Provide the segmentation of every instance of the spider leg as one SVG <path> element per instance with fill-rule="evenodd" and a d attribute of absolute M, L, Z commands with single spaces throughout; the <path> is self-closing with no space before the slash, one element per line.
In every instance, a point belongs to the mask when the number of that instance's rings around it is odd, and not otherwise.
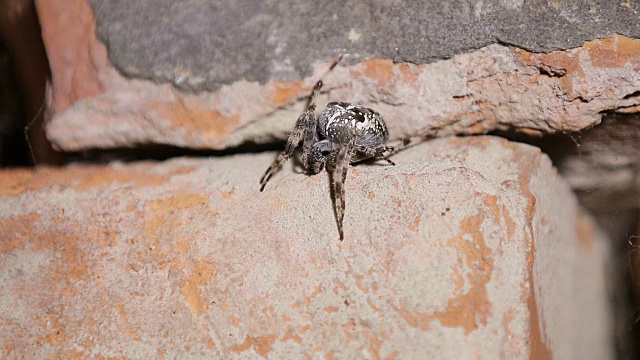
<path fill-rule="evenodd" d="M 375 148 L 369 148 L 361 146 L 356 147 L 356 150 L 364 156 L 355 160 L 350 163 L 355 164 L 362 162 L 372 159 L 381 159 L 385 161 L 391 165 L 397 165 L 388 158 L 395 153 L 395 146 L 381 145 Z M 385 156 L 384 153 L 389 151 L 389 154 Z"/>
<path fill-rule="evenodd" d="M 311 100 L 306 110 L 301 114 L 297 120 L 293 130 L 289 136 L 285 150 L 279 154 L 266 171 L 260 181 L 261 186 L 259 191 L 263 191 L 267 183 L 273 175 L 279 171 L 288 159 L 292 157 L 295 150 L 304 137 L 304 148 L 311 147 L 316 133 L 317 119 L 315 113 L 317 98 L 323 83 L 319 80 L 314 88 Z"/>
<path fill-rule="evenodd" d="M 340 239 L 340 240 L 344 240 L 343 225 L 343 221 L 345 210 L 345 190 L 344 186 L 351 158 L 355 149 L 355 138 L 352 138 L 347 145 L 342 145 L 338 150 L 336 156 L 330 160 L 332 160 L 330 166 L 333 170 L 331 176 L 331 185 L 334 195 L 334 209 L 336 217 Z"/>
<path fill-rule="evenodd" d="M 316 120 L 314 110 L 306 110 L 298 119 L 294 128 L 288 139 L 287 144 L 284 151 L 279 154 L 266 171 L 260 181 L 261 186 L 259 191 L 263 191 L 267 183 L 273 175 L 279 171 L 288 159 L 292 157 L 295 150 L 304 135 L 312 130 L 315 130 L 315 126 Z M 311 127 L 314 129 L 309 129 Z"/>
<path fill-rule="evenodd" d="M 452 130 L 448 130 L 442 126 L 436 126 L 419 131 L 418 135 L 404 138 L 400 144 L 390 147 L 389 152 L 383 159 L 388 161 L 388 158 L 420 142 L 435 138 L 454 134 Z"/>
<path fill-rule="evenodd" d="M 403 139 L 401 144 L 395 146 L 391 146 L 389 150 L 389 154 L 384 158 L 386 159 L 391 156 L 413 145 L 422 140 L 421 138 L 414 138 L 408 137 Z"/>

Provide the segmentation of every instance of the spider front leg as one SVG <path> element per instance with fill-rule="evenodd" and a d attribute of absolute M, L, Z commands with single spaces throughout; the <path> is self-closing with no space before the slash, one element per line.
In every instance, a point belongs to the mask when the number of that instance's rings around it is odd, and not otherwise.
<path fill-rule="evenodd" d="M 343 221 L 345 210 L 345 189 L 344 187 L 348 169 L 352 157 L 355 150 L 355 138 L 353 138 L 346 144 L 340 144 L 337 152 L 334 157 L 330 157 L 327 166 L 329 171 L 331 171 L 331 186 L 334 196 L 334 209 L 339 232 L 340 240 L 344 240 L 343 227 Z"/>
<path fill-rule="evenodd" d="M 318 81 L 313 91 L 312 98 L 306 110 L 301 114 L 297 120 L 294 128 L 288 138 L 287 144 L 284 151 L 280 153 L 266 171 L 260 181 L 261 186 L 259 191 L 263 191 L 267 183 L 273 175 L 279 171 L 287 160 L 292 157 L 295 150 L 304 137 L 304 148 L 310 147 L 315 137 L 317 125 L 317 118 L 315 114 L 316 104 L 318 95 L 322 86 L 322 82 Z"/>

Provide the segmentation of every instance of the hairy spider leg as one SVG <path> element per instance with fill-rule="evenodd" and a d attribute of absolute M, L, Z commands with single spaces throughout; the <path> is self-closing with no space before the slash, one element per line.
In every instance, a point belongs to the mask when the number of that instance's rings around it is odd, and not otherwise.
<path fill-rule="evenodd" d="M 314 89 L 310 106 L 313 106 L 314 116 L 313 124 L 309 124 L 307 130 L 304 135 L 302 160 L 305 168 L 317 174 L 321 171 L 324 164 L 318 165 L 316 158 L 318 154 L 313 145 L 318 141 L 318 134 L 317 130 L 318 120 L 315 116 L 315 105 L 319 92 L 323 85 L 321 80 L 316 83 L 316 85 Z M 316 167 L 320 170 L 315 171 Z"/>
<path fill-rule="evenodd" d="M 418 135 L 402 139 L 400 144 L 390 147 L 389 152 L 384 159 L 386 160 L 397 153 L 426 140 L 432 139 L 449 135 L 452 135 L 452 133 L 447 134 L 447 129 L 442 126 L 436 126 L 427 128 L 418 132 Z"/>
<path fill-rule="evenodd" d="M 288 159 L 292 157 L 295 150 L 304 137 L 304 148 L 311 147 L 316 133 L 317 121 L 315 113 L 317 97 L 322 86 L 322 81 L 318 81 L 315 86 L 312 95 L 311 100 L 306 110 L 301 114 L 297 120 L 294 128 L 288 138 L 287 144 L 284 151 L 278 155 L 266 171 L 260 181 L 261 186 L 259 191 L 263 191 L 267 183 L 273 175 L 279 171 Z"/>
<path fill-rule="evenodd" d="M 397 165 L 388 158 L 395 153 L 395 147 L 387 145 L 381 145 L 375 148 L 370 148 L 362 146 L 357 146 L 356 149 L 359 152 L 365 155 L 364 157 L 351 162 L 351 164 L 355 164 L 363 162 L 372 159 L 380 159 L 385 161 L 391 165 Z M 385 156 L 384 153 L 389 151 L 389 154 Z"/>
<path fill-rule="evenodd" d="M 345 212 L 345 189 L 344 187 L 349 166 L 352 157 L 355 150 L 355 142 L 356 138 L 355 137 L 350 140 L 348 144 L 341 146 L 338 150 L 334 159 L 331 159 L 336 162 L 330 166 L 334 169 L 331 178 L 331 184 L 335 198 L 334 201 L 334 209 L 339 232 L 340 240 L 344 240 L 343 225 L 343 220 Z"/>

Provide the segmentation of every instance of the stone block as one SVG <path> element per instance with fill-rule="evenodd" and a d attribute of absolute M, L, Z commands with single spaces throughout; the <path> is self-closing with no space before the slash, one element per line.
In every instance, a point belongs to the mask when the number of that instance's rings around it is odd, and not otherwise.
<path fill-rule="evenodd" d="M 397 166 L 363 165 L 349 169 L 346 187 L 345 241 L 339 241 L 331 204 L 327 173 L 311 176 L 296 173 L 293 160 L 260 193 L 258 180 L 276 154 L 269 153 L 212 158 L 177 158 L 165 162 L 115 163 L 107 165 L 72 165 L 62 168 L 12 169 L 0 173 L 0 358 L 91 358 L 95 357 L 150 358 L 196 357 L 211 358 L 343 358 L 526 359 L 530 358 L 601 359 L 612 358 L 611 323 L 606 282 L 607 242 L 577 204 L 574 195 L 539 149 L 492 137 L 442 138 L 410 148 L 394 157 Z"/>
<path fill-rule="evenodd" d="M 322 77 L 326 85 L 320 105 L 330 100 L 358 102 L 378 110 L 387 121 L 393 139 L 420 134 L 426 129 L 443 128 L 449 133 L 481 134 L 494 130 L 515 129 L 535 134 L 580 130 L 599 123 L 603 111 L 637 111 L 640 104 L 640 41 L 631 37 L 639 32 L 637 22 L 624 20 L 635 16 L 636 7 L 598 1 L 576 7 L 571 0 L 536 5 L 502 1 L 478 2 L 479 8 L 466 12 L 432 1 L 407 6 L 427 6 L 429 11 L 407 11 L 406 16 L 442 13 L 449 14 L 437 18 L 452 22 L 435 26 L 433 35 L 424 24 L 437 24 L 420 18 L 401 26 L 401 32 L 392 26 L 384 32 L 404 41 L 397 46 L 403 54 L 388 54 L 390 41 L 372 40 L 367 27 L 345 29 L 344 34 L 326 31 L 352 45 L 342 46 L 340 41 L 298 47 L 306 41 L 286 36 L 305 36 L 305 31 L 276 31 L 270 35 L 263 18 L 286 18 L 288 24 L 309 24 L 319 20 L 311 2 L 274 9 L 255 6 L 249 22 L 245 1 L 233 6 L 215 1 L 200 1 L 163 6 L 143 0 L 135 3 L 93 2 L 102 41 L 96 37 L 96 17 L 86 0 L 72 1 L 36 1 L 52 71 L 47 134 L 57 148 L 68 151 L 102 148 L 128 148 L 143 144 L 162 144 L 194 149 L 224 149 L 247 143 L 265 144 L 284 139 L 304 107 L 314 83 Z M 459 39 L 459 25 L 470 14 L 483 14 L 496 21 L 480 21 L 472 15 L 469 19 L 478 30 Z M 241 31 L 216 31 L 235 12 L 242 14 Z M 328 66 L 343 54 L 343 62 L 327 74 Z M 576 21 L 592 21 L 593 27 L 575 26 Z M 423 34 L 411 41 L 398 34 Z M 552 32 L 546 39 L 534 34 L 540 30 Z M 362 0 L 363 9 L 378 8 Z M 341 16 L 354 10 L 340 7 Z M 389 11 L 383 6 L 374 18 Z M 276 44 L 290 44 L 294 48 L 286 49 Z M 246 37 L 256 32 L 265 36 Z M 542 53 L 560 47 L 568 49 Z M 141 27 L 140 13 L 146 14 Z M 432 41 L 444 37 L 452 41 Z M 442 43 L 452 44 L 440 49 Z"/>

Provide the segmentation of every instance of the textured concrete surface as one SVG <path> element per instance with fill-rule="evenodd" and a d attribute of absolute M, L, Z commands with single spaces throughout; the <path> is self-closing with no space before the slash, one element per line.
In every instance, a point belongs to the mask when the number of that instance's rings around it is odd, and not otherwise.
<path fill-rule="evenodd" d="M 291 81 L 312 76 L 315 62 L 327 62 L 341 54 L 347 54 L 346 62 L 353 63 L 369 58 L 388 58 L 398 62 L 427 63 L 501 42 L 539 52 L 578 47 L 588 40 L 609 37 L 614 33 L 640 37 L 640 3 L 634 1 L 582 0 L 494 0 L 414 1 L 406 0 L 386 1 L 366 0 L 344 1 L 254 0 L 192 0 L 176 2 L 172 0 L 107 1 L 90 0 L 97 17 L 99 37 L 110 47 L 110 56 L 114 64 L 127 75 L 176 84 L 188 89 L 213 91 L 242 79 L 264 83 L 272 80 Z M 190 74 L 178 82 L 178 74 Z"/>
<path fill-rule="evenodd" d="M 74 165 L 59 169 L 9 170 L 0 173 L 0 358 L 174 357 L 178 355 L 217 358 L 413 358 L 428 354 L 432 358 L 508 358 L 606 359 L 612 357 L 605 273 L 608 248 L 589 218 L 580 211 L 571 192 L 537 148 L 490 137 L 440 139 L 411 148 L 393 158 L 398 166 L 359 166 L 348 171 L 345 241 L 339 242 L 331 205 L 326 173 L 310 177 L 294 172 L 292 161 L 273 179 L 265 193 L 258 193 L 258 179 L 276 154 L 241 155 L 207 159 L 176 159 L 161 163 L 113 164 L 105 166 Z"/>

